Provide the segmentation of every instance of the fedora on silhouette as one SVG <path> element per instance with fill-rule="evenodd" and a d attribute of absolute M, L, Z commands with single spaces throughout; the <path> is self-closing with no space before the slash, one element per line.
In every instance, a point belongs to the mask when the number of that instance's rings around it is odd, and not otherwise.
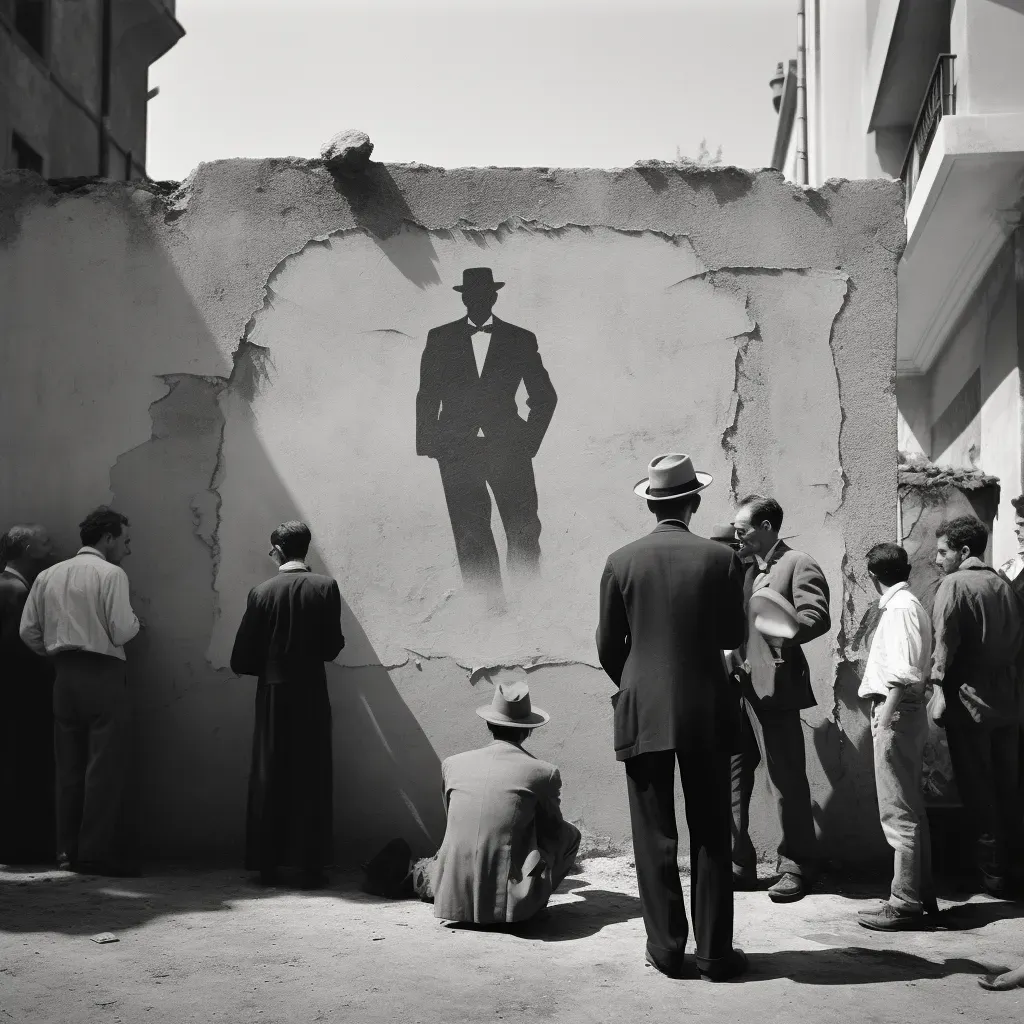
<path fill-rule="evenodd" d="M 532 460 L 540 448 L 554 412 L 557 396 L 541 358 L 534 333 L 499 319 L 491 313 L 504 282 L 495 281 L 490 267 L 465 268 L 462 283 L 452 287 L 461 294 L 468 315 L 429 331 L 421 360 L 420 385 L 416 400 L 416 453 L 437 460 L 463 580 L 468 587 L 501 594 L 502 586 L 499 555 L 491 527 L 491 489 L 507 539 L 507 566 L 511 572 L 532 573 L 539 567 L 541 526 Z M 519 413 L 515 396 L 521 384 L 526 388 L 528 412 L 525 420 Z"/>

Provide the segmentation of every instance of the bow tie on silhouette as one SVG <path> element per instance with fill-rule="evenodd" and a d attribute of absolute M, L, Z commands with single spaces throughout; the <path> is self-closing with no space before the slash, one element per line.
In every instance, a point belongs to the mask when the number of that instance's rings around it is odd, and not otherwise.
<path fill-rule="evenodd" d="M 493 330 L 493 323 L 483 326 L 476 326 L 475 324 L 469 323 L 469 329 L 471 334 L 482 332 L 491 334 Z"/>

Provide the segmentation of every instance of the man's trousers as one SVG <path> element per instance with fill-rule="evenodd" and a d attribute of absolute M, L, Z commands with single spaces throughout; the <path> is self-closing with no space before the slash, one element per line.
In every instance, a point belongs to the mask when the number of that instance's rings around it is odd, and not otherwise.
<path fill-rule="evenodd" d="M 806 769 L 803 731 L 799 710 L 758 711 L 744 698 L 745 715 L 741 716 L 741 751 L 732 756 L 733 871 L 747 879 L 756 876 L 756 855 L 748 833 L 749 807 L 757 765 L 763 760 L 781 828 L 782 835 L 778 848 L 778 872 L 805 876 L 811 873 L 816 859 L 816 841 Z"/>
<path fill-rule="evenodd" d="M 690 840 L 691 872 L 691 905 L 698 967 L 705 971 L 732 954 L 733 916 L 733 894 L 730 851 L 729 753 L 699 753 L 670 750 L 638 754 L 625 761 L 635 863 L 642 911 L 650 949 L 661 967 L 680 968 L 689 930 L 677 864 L 678 838 L 674 799 L 675 764 L 678 760 Z"/>
<path fill-rule="evenodd" d="M 83 651 L 70 651 L 55 655 L 56 674 L 53 699 L 56 772 L 57 854 L 79 864 L 122 865 L 124 857 L 124 808 L 129 769 L 131 706 L 124 660 Z"/>

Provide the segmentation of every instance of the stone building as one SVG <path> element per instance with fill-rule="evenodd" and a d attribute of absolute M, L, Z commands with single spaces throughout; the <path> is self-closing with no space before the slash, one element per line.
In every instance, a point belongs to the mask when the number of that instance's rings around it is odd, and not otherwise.
<path fill-rule="evenodd" d="M 1024 178 L 1024 0 L 799 0 L 797 21 L 798 59 L 778 68 L 772 84 L 780 117 L 772 164 L 798 182 L 821 187 L 829 178 L 900 177 L 905 185 L 907 242 L 898 270 L 897 390 L 900 449 L 949 467 L 978 470 L 1000 480 L 1000 497 L 990 555 L 998 565 L 1016 551 L 1010 500 L 1021 491 L 1021 362 L 1024 345 L 1024 234 L 1020 224 Z"/>
<path fill-rule="evenodd" d="M 130 179 L 145 178 L 149 66 L 172 47 L 185 33 L 175 18 L 175 0 L 0 0 L 0 168 L 33 170 L 48 178 L 91 176 Z"/>

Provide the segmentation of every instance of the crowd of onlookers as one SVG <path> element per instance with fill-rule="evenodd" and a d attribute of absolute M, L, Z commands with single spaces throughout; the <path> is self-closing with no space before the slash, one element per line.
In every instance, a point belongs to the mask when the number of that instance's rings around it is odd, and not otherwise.
<path fill-rule="evenodd" d="M 738 502 L 732 521 L 701 537 L 689 527 L 711 478 L 682 454 L 658 456 L 635 490 L 658 520 L 654 530 L 610 555 L 600 577 L 597 643 L 600 663 L 613 682 L 613 747 L 625 771 L 648 963 L 669 977 L 686 977 L 683 953 L 689 930 L 678 870 L 674 790 L 678 765 L 691 844 L 691 897 L 697 974 L 718 982 L 745 972 L 747 957 L 732 945 L 734 892 L 761 888 L 747 822 L 756 767 L 763 763 L 781 829 L 776 877 L 766 893 L 777 904 L 793 902 L 812 892 L 819 864 L 800 712 L 816 703 L 803 646 L 831 628 L 829 584 L 815 559 L 782 538 L 783 510 L 774 498 L 753 493 Z M 990 896 L 1024 897 L 1024 746 L 1024 496 L 1014 501 L 1019 554 L 997 570 L 984 562 L 989 530 L 975 516 L 952 517 L 936 530 L 936 564 L 943 574 L 929 611 L 910 587 L 911 565 L 905 548 L 882 541 L 865 553 L 866 571 L 879 595 L 877 620 L 859 690 L 869 712 L 879 816 L 895 860 L 889 899 L 858 914 L 864 927 L 886 931 L 928 928 L 939 912 L 921 775 L 931 720 L 944 730 L 967 825 L 975 837 L 978 883 Z M 54 565 L 48 532 L 40 525 L 14 525 L 1 540 L 0 661 L 4 667 L 0 862 L 56 861 L 61 869 L 116 875 L 136 875 L 139 866 L 125 843 L 125 788 L 131 773 L 132 701 L 124 648 L 140 630 L 120 561 L 131 552 L 127 517 L 103 506 L 81 522 L 79 552 Z M 266 885 L 279 885 L 283 868 L 298 867 L 304 887 L 325 885 L 332 835 L 331 710 L 324 667 L 344 646 L 338 583 L 309 569 L 310 530 L 290 521 L 272 531 L 269 553 L 279 570 L 250 592 L 232 652 L 231 670 L 258 678 L 247 818 L 246 863 Z M 536 915 L 575 863 L 581 835 L 560 813 L 560 770 L 524 751 L 526 737 L 549 720 L 523 681 L 495 686 L 492 702 L 477 710 L 492 735 L 489 745 L 446 759 L 440 781 L 448 824 L 436 855 L 419 859 L 398 839 L 366 866 L 368 888 L 432 901 L 438 918 L 484 925 L 512 925 Z M 1020 969 L 985 984 L 1006 988 L 1022 980 Z"/>

